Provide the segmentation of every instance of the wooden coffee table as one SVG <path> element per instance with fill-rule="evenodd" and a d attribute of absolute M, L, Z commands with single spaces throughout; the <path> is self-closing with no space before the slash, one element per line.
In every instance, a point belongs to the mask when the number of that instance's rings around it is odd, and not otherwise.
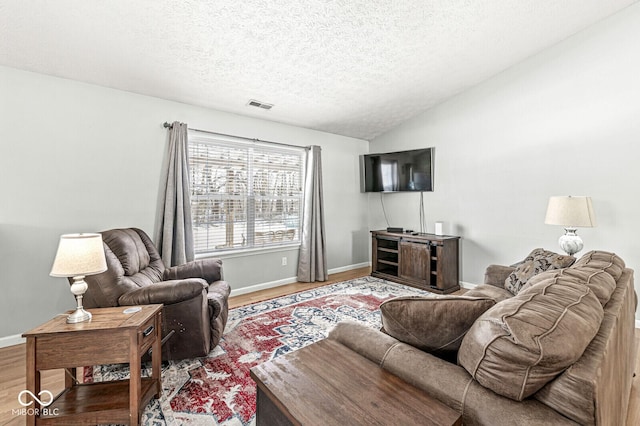
<path fill-rule="evenodd" d="M 425 393 L 339 343 L 328 338 L 301 349 L 257 366 L 251 369 L 251 376 L 257 384 L 257 406 L 256 425 L 280 426 L 285 425 L 462 425 L 461 415 Z"/>

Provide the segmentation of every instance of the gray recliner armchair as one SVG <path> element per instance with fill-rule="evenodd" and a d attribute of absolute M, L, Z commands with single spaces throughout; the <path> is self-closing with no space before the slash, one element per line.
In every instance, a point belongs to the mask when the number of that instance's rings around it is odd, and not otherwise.
<path fill-rule="evenodd" d="M 93 308 L 163 303 L 163 338 L 169 336 L 163 347 L 163 360 L 205 356 L 217 345 L 223 333 L 228 314 L 228 300 L 230 289 L 228 283 L 222 280 L 222 261 L 218 259 L 202 259 L 171 268 L 166 267 L 153 243 L 144 231 L 136 228 L 125 228 L 102 232 L 108 270 L 103 273 L 85 277 L 88 287 L 83 300 L 85 308 Z"/>

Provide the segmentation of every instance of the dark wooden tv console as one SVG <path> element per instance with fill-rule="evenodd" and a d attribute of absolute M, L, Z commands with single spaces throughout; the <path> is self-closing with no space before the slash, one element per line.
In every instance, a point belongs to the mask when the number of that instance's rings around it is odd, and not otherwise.
<path fill-rule="evenodd" d="M 395 233 L 384 231 L 371 231 L 372 237 L 372 276 L 416 287 L 437 293 L 444 294 L 459 290 L 459 236 L 445 236 L 422 233 Z"/>

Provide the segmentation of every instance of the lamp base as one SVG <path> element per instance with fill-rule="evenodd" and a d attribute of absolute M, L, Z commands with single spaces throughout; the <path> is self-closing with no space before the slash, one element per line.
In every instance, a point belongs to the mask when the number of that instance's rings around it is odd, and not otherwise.
<path fill-rule="evenodd" d="M 83 322 L 91 320 L 92 316 L 91 314 L 83 309 L 82 298 L 83 300 L 83 295 L 86 291 L 88 287 L 87 283 L 84 280 L 84 276 L 73 277 L 73 282 L 70 288 L 76 299 L 77 307 L 75 311 L 67 317 L 67 323 L 76 323 Z"/>
<path fill-rule="evenodd" d="M 558 241 L 561 248 L 570 256 L 572 256 L 576 253 L 582 250 L 584 245 L 582 240 L 576 233 L 576 228 L 566 227 L 565 230 L 565 234 L 560 237 Z"/>
<path fill-rule="evenodd" d="M 78 307 L 73 313 L 68 316 L 66 322 L 69 323 L 76 323 L 83 322 L 91 320 L 92 316 L 89 312 L 85 311 L 82 307 Z"/>

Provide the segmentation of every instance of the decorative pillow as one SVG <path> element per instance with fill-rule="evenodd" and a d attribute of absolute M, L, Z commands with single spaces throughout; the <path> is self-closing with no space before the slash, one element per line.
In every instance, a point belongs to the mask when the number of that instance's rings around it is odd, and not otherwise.
<path fill-rule="evenodd" d="M 464 338 L 458 353 L 458 362 L 480 384 L 503 396 L 519 401 L 533 394 L 579 359 L 598 331 L 604 315 L 603 307 L 588 286 L 571 281 L 561 283 L 545 282 L 531 287 L 489 309 L 474 323 Z"/>
<path fill-rule="evenodd" d="M 474 322 L 479 316 L 496 303 L 492 298 L 483 297 L 448 296 L 440 297 L 399 297 L 383 302 L 380 307 L 382 316 L 383 331 L 395 338 L 403 342 L 420 349 L 435 354 L 445 356 L 453 354 L 458 350 L 464 336 Z"/>
<path fill-rule="evenodd" d="M 519 292 L 522 287 L 526 284 L 528 280 L 539 273 L 554 269 L 560 269 L 568 267 L 575 262 L 575 257 L 562 255 L 541 248 L 537 248 L 532 251 L 523 261 L 518 263 L 515 270 L 509 275 L 505 281 L 505 288 L 515 295 Z"/>

